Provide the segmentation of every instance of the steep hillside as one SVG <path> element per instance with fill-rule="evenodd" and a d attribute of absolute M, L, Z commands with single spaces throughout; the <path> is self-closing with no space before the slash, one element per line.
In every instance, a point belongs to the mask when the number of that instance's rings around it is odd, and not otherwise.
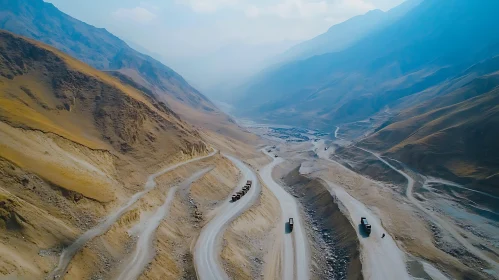
<path fill-rule="evenodd" d="M 0 30 L 0 276 L 16 279 L 44 279 L 57 262 L 61 249 L 68 246 L 84 231 L 88 230 L 143 188 L 148 176 L 164 166 L 209 153 L 209 149 L 196 130 L 182 120 L 163 103 L 159 103 L 143 92 L 66 55 L 52 47 Z"/>
<path fill-rule="evenodd" d="M 499 194 L 499 189 L 495 186 L 499 184 L 498 172 L 499 168 L 499 144 L 497 140 L 499 133 L 499 72 L 494 72 L 474 79 L 470 82 L 451 92 L 431 99 L 426 102 L 401 112 L 385 125 L 376 133 L 361 142 L 363 146 L 382 152 L 403 162 L 427 174 L 459 181 L 490 193 Z M 478 65 L 479 69 L 483 69 L 483 65 Z"/>
<path fill-rule="evenodd" d="M 153 96 L 160 101 L 165 103 L 177 113 L 192 123 L 215 131 L 220 130 L 230 130 L 230 133 L 239 135 L 240 139 L 251 136 L 240 131 L 238 127 L 232 123 L 229 117 L 223 113 L 208 99 L 185 81 L 181 76 L 171 69 L 150 57 L 140 53 L 131 48 L 123 41 L 104 29 L 95 27 L 82 22 L 63 13 L 51 4 L 40 0 L 23 1 L 19 0 L 0 0 L 0 28 L 46 43 L 100 70 L 108 71 L 112 74 L 133 82 L 141 87 L 146 88 L 145 92 Z"/>
<path fill-rule="evenodd" d="M 410 108 L 401 112 L 392 118 L 386 125 L 389 123 L 407 119 L 426 112 L 458 103 L 488 92 L 497 86 L 499 82 L 495 72 L 499 71 L 499 55 L 480 62 L 472 66 L 464 71 L 455 78 L 446 81 L 437 85 L 416 93 L 400 100 L 395 108 Z"/>
<path fill-rule="evenodd" d="M 344 22 L 334 25 L 326 32 L 314 38 L 294 46 L 284 53 L 278 56 L 275 60 L 279 63 L 289 62 L 295 60 L 302 60 L 317 55 L 341 51 L 345 49 L 374 32 L 390 24 L 399 19 L 412 9 L 421 3 L 423 0 L 409 0 L 404 2 L 400 5 L 386 12 L 379 10 L 373 10 L 363 15 L 354 17 Z"/>
<path fill-rule="evenodd" d="M 75 157 L 59 146 L 58 142 L 81 148 L 91 153 L 106 154 L 110 159 L 114 156 L 130 159 L 145 167 L 153 166 L 168 159 L 186 155 L 193 155 L 206 152 L 207 148 L 200 138 L 198 133 L 185 123 L 163 103 L 159 103 L 134 88 L 122 84 L 117 80 L 53 49 L 5 32 L 0 32 L 0 94 L 1 146 L 0 157 L 6 160 L 41 176 L 54 184 L 97 200 L 108 201 L 113 199 L 113 185 L 106 178 L 105 172 L 99 172 L 89 163 Z M 95 177 L 85 176 L 85 172 L 96 173 Z M 66 166 L 60 163 L 67 159 L 71 164 Z M 101 184 L 97 182 L 99 177 L 103 177 Z M 101 192 L 107 193 L 101 196 Z"/>
<path fill-rule="evenodd" d="M 303 124 L 308 123 L 320 127 L 328 127 L 334 124 L 360 120 L 388 107 L 394 106 L 400 99 L 434 86 L 458 75 L 477 62 L 499 54 L 499 33 L 490 31 L 497 29 L 498 25 L 493 11 L 499 8 L 499 2 L 491 1 L 480 3 L 473 1 L 448 1 L 426 0 L 411 11 L 400 20 L 367 37 L 344 51 L 315 57 L 302 61 L 287 64 L 272 72 L 259 77 L 247 85 L 244 97 L 239 100 L 238 105 L 241 109 L 241 114 L 286 122 L 292 118 L 300 119 Z"/>

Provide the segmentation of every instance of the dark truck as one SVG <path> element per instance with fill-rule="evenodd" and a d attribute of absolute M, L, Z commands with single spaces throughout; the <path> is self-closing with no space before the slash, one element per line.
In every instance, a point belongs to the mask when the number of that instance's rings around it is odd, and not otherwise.
<path fill-rule="evenodd" d="M 289 231 L 291 232 L 293 230 L 294 222 L 293 218 L 289 218 Z"/>
<path fill-rule="evenodd" d="M 371 232 L 371 225 L 370 225 L 365 217 L 362 217 L 361 220 L 361 225 L 365 233 L 369 236 Z"/>
<path fill-rule="evenodd" d="M 232 196 L 232 202 L 234 202 L 240 199 L 241 197 L 239 193 L 235 194 Z"/>

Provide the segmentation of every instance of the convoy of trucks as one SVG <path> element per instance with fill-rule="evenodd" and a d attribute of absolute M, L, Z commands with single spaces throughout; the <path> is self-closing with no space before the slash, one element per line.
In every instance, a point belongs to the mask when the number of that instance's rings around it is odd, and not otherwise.
<path fill-rule="evenodd" d="M 247 180 L 247 181 L 242 190 L 233 195 L 231 201 L 235 202 L 239 200 L 251 189 L 252 185 L 253 182 L 251 180 Z M 361 217 L 361 226 L 364 232 L 369 236 L 371 233 L 371 226 L 368 222 L 366 217 Z M 289 218 L 288 224 L 289 226 L 289 232 L 293 232 L 294 222 L 293 218 Z M 329 149 L 325 146 L 325 150 Z M 268 150 L 269 154 L 272 150 Z M 277 158 L 279 156 L 275 155 L 273 155 Z"/>
<path fill-rule="evenodd" d="M 242 198 L 250 189 L 252 186 L 252 181 L 248 179 L 245 185 L 242 190 L 238 192 L 232 196 L 232 202 L 235 202 Z"/>

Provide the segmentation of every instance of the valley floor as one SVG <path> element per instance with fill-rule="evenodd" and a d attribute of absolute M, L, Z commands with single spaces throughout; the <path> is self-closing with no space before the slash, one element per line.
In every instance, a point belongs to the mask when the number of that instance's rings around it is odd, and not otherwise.
<path fill-rule="evenodd" d="M 67 222 L 68 216 L 45 215 L 42 223 L 36 223 L 35 213 L 46 211 L 36 208 L 37 200 L 20 200 L 8 188 L 8 178 L 12 178 L 17 169 L 4 162 L 3 170 L 11 169 L 0 190 L 3 209 L 11 209 L 6 231 L 2 231 L 0 273 L 14 278 L 85 279 L 331 279 L 361 280 L 366 279 L 489 279 L 497 276 L 497 221 L 495 211 L 477 203 L 473 196 L 463 196 L 461 186 L 405 171 L 400 164 L 359 149 L 360 156 L 337 155 L 335 147 L 349 143 L 336 137 L 337 142 L 315 141 L 317 132 L 299 131 L 295 138 L 310 137 L 309 141 L 276 141 L 279 130 L 274 130 L 268 146 L 252 147 L 211 135 L 205 135 L 221 151 L 180 160 L 147 177 L 138 176 L 131 195 L 123 195 L 110 206 L 86 200 L 67 202 L 56 194 L 50 199 L 59 205 L 66 203 L 67 211 L 79 210 L 77 227 Z M 249 192 L 239 201 L 231 202 L 230 198 L 248 180 L 255 182 Z M 461 199 L 469 199 L 475 212 L 463 206 L 454 216 L 444 214 L 458 208 Z M 366 217 L 372 226 L 371 235 L 365 234 L 360 224 L 360 217 Z M 35 178 L 24 175 L 30 188 Z M 376 168 L 380 170 L 378 179 L 371 175 Z M 478 244 L 489 244 L 488 250 Z M 369 169 L 361 168 L 368 161 Z M 290 217 L 295 222 L 290 227 Z M 486 221 L 481 226 L 476 221 Z"/>

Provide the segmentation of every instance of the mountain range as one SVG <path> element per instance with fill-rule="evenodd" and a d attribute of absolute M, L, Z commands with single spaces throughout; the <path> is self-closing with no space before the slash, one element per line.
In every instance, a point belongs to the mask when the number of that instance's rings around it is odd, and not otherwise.
<path fill-rule="evenodd" d="M 96 261 L 96 256 L 109 258 L 99 245 L 87 251 L 93 241 L 106 238 L 118 248 L 125 244 L 123 237 L 128 238 L 129 225 L 140 223 L 142 214 L 163 204 L 163 200 L 193 174 L 200 189 L 199 195 L 206 197 L 223 188 L 228 190 L 220 196 L 228 196 L 237 183 L 238 169 L 214 150 L 221 147 L 234 154 L 252 154 L 257 137 L 243 130 L 172 69 L 148 56 L 134 50 L 118 38 L 105 30 L 88 25 L 61 12 L 51 4 L 38 0 L 0 0 L 0 59 L 0 240 L 0 274 L 8 278 L 23 279 L 65 278 L 88 279 L 102 274 L 103 268 L 111 272 L 107 262 Z M 83 240 L 87 238 L 74 253 L 61 275 L 51 276 L 51 272 L 73 247 Z M 175 270 L 177 265 L 169 261 L 166 270 Z M 191 216 L 189 212 L 179 208 L 180 213 Z M 179 219 L 180 226 L 190 224 Z M 198 165 L 194 161 L 208 159 Z"/>
<path fill-rule="evenodd" d="M 153 89 L 158 95 L 165 94 L 170 94 L 178 100 L 195 107 L 205 106 L 209 109 L 213 109 L 209 102 L 198 92 L 186 83 L 184 79 L 173 70 L 155 60 L 132 49 L 122 40 L 102 28 L 96 28 L 73 18 L 61 12 L 54 6 L 41 0 L 20 1 L 2 0 L 2 12 L 0 16 L 0 28 L 49 44 L 78 59 L 100 70 L 113 71 L 124 73 L 140 83 Z"/>
<path fill-rule="evenodd" d="M 425 174 L 445 178 L 462 183 L 483 191 L 499 195 L 499 189 L 492 186 L 499 185 L 499 177 L 497 171 L 499 167 L 499 142 L 495 140 L 499 135 L 499 71 L 499 55 L 479 64 L 465 71 L 463 75 L 450 80 L 438 86 L 425 91 L 426 96 L 436 96 L 398 113 L 377 129 L 376 133 L 361 141 L 359 145 L 382 153 L 388 156 L 399 160 Z M 414 104 L 412 100 L 406 100 L 407 103 Z"/>
<path fill-rule="evenodd" d="M 242 86 L 243 94 L 234 102 L 240 115 L 271 123 L 282 123 L 333 131 L 337 125 L 349 129 L 354 127 L 375 128 L 374 133 L 365 137 L 362 132 L 359 145 L 400 161 L 423 174 L 449 179 L 486 192 L 497 194 L 499 159 L 497 137 L 499 98 L 499 35 L 495 12 L 499 6 L 499 2 L 493 1 L 484 2 L 451 0 L 447 1 L 426 0 L 421 2 L 406 2 L 392 11 L 400 11 L 394 20 L 381 22 L 386 15 L 379 11 L 373 11 L 332 27 L 325 34 L 297 46 L 284 55 L 294 53 L 287 62 L 267 69 Z M 386 119 L 378 128 L 376 119 Z M 356 27 L 363 32 L 352 32 L 352 26 Z M 321 47 L 329 47 L 329 53 L 321 54 L 327 49 Z M 326 41 L 336 37 L 338 41 Z"/>
<path fill-rule="evenodd" d="M 42 0 L 0 0 L 0 115 L 0 275 L 15 279 L 105 279 L 120 276 L 149 279 L 191 279 L 220 270 L 213 278 L 251 279 L 261 277 L 273 279 L 290 272 L 302 278 L 324 279 L 334 277 L 349 279 L 378 278 L 419 278 L 488 279 L 496 275 L 496 200 L 499 195 L 499 30 L 496 15 L 499 2 L 462 0 L 409 0 L 387 12 L 375 10 L 332 27 L 325 33 L 276 57 L 274 64 L 238 88 L 243 92 L 235 102 L 237 114 L 280 126 L 256 124 L 253 128 L 267 138 L 264 144 L 239 126 L 170 67 L 138 51 L 104 29 L 97 28 L 70 17 Z M 255 48 L 231 47 L 204 57 L 192 57 L 191 63 L 207 66 L 215 63 L 209 59 L 233 59 Z M 261 65 L 255 52 L 239 59 L 244 65 Z M 365 223 L 357 225 L 359 216 L 366 216 L 374 228 L 370 238 Z M 248 72 L 235 73 L 231 77 L 218 77 L 239 84 L 235 76 L 247 76 Z M 234 65 L 224 64 L 210 74 L 224 73 Z M 249 181 L 242 200 L 233 195 Z M 294 239 L 303 246 L 274 246 Z M 231 95 L 233 84 L 218 96 Z M 380 247 L 387 260 L 378 263 Z M 449 188 L 435 184 L 450 179 Z M 289 264 L 281 260 L 302 256 Z M 308 141 L 297 144 L 297 137 Z"/>
<path fill-rule="evenodd" d="M 497 28 L 494 10 L 498 7 L 499 3 L 490 1 L 483 3 L 468 1 L 446 1 L 426 0 L 409 11 L 405 16 L 383 28 L 368 35 L 343 51 L 314 56 L 304 60 L 297 60 L 263 72 L 245 84 L 242 95 L 234 101 L 241 115 L 256 117 L 266 121 L 300 124 L 321 128 L 327 128 L 333 125 L 361 120 L 379 112 L 396 106 L 403 99 L 454 77 L 473 65 L 498 54 L 499 33 L 489 31 Z"/>
<path fill-rule="evenodd" d="M 104 71 L 118 78 L 123 82 L 139 88 L 159 101 L 163 103 L 192 124 L 240 139 L 246 139 L 249 135 L 241 131 L 228 116 L 223 113 L 208 99 L 191 85 L 180 75 L 170 68 L 151 57 L 138 52 L 130 47 L 122 40 L 102 28 L 97 28 L 73 18 L 57 9 L 54 5 L 40 0 L 23 1 L 19 0 L 0 0 L 0 28 L 24 36 L 46 43 L 82 61 L 99 70 Z"/>
<path fill-rule="evenodd" d="M 370 34 L 387 26 L 401 18 L 411 10 L 422 2 L 422 0 L 409 0 L 404 2 L 400 5 L 386 12 L 378 9 L 369 11 L 368 13 L 351 18 L 341 23 L 334 25 L 328 29 L 328 31 L 310 40 L 303 42 L 292 47 L 285 52 L 274 58 L 274 63 L 279 64 L 291 61 L 308 59 L 313 56 L 342 51 L 346 49 Z"/>

